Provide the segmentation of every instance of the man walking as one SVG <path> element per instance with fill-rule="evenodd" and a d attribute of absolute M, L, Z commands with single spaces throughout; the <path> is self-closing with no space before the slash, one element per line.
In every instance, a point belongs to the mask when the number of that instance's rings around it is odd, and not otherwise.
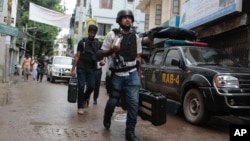
<path fill-rule="evenodd" d="M 26 54 L 24 59 L 23 60 L 22 66 L 24 74 L 24 79 L 25 81 L 28 80 L 29 74 L 30 76 L 31 59 L 29 55 L 30 54 Z"/>
<path fill-rule="evenodd" d="M 98 30 L 97 26 L 93 25 L 90 25 L 88 29 L 88 36 L 87 38 L 83 38 L 78 44 L 77 48 L 77 52 L 75 56 L 74 63 L 72 67 L 71 72 L 72 76 L 76 75 L 75 74 L 75 69 L 77 66 L 77 71 L 76 69 L 78 80 L 78 101 L 77 99 L 78 114 L 82 115 L 84 112 L 83 108 L 84 108 L 88 107 L 89 99 L 90 95 L 93 90 L 95 86 L 95 71 L 97 67 L 97 60 L 98 60 L 97 56 L 97 52 L 100 46 L 100 43 L 98 39 L 95 39 L 96 34 Z M 85 89 L 85 84 L 86 86 L 86 92 Z"/>

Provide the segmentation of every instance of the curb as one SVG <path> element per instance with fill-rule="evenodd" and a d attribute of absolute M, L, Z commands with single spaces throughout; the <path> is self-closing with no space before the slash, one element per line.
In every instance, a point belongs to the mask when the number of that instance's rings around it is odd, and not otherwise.
<path fill-rule="evenodd" d="M 9 96 L 10 90 L 13 85 L 14 84 L 18 84 L 16 83 L 20 82 L 21 78 L 20 76 L 12 76 L 10 81 L 7 83 L 0 83 L 0 107 L 7 104 L 9 101 Z"/>

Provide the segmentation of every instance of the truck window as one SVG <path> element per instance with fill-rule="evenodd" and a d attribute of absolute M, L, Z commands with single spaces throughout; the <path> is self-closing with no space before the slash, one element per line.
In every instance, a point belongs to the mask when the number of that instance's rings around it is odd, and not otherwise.
<path fill-rule="evenodd" d="M 189 47 L 191 48 L 186 48 L 183 50 L 185 55 L 187 64 L 191 64 L 195 65 L 200 64 L 205 64 L 205 62 L 204 57 L 203 57 L 200 49 L 198 48 L 193 48 Z"/>
<path fill-rule="evenodd" d="M 160 65 L 163 53 L 163 51 L 157 51 L 155 54 L 154 58 L 153 59 L 153 65 Z"/>
<path fill-rule="evenodd" d="M 175 59 L 179 61 L 180 60 L 180 56 L 178 50 L 176 49 L 173 49 L 169 50 L 169 51 L 166 56 L 164 63 L 165 66 L 171 66 L 172 64 L 171 63 L 173 59 Z"/>
<path fill-rule="evenodd" d="M 186 60 L 185 60 L 188 65 L 215 65 L 230 66 L 234 66 L 238 65 L 235 62 L 235 61 L 230 55 L 223 51 L 211 48 L 203 48 L 187 47 L 184 49 L 183 50 Z"/>
<path fill-rule="evenodd" d="M 54 60 L 54 62 L 52 63 L 57 64 L 68 65 L 72 65 L 73 61 L 73 59 L 71 58 L 55 57 Z"/>

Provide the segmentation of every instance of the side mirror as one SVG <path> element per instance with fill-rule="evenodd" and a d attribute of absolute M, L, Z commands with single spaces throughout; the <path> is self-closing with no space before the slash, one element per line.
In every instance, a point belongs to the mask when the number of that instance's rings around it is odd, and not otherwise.
<path fill-rule="evenodd" d="M 176 59 L 172 59 L 171 64 L 171 65 L 176 66 L 180 66 L 180 61 Z"/>
<path fill-rule="evenodd" d="M 185 63 L 184 65 L 179 59 L 172 59 L 171 64 L 173 66 L 178 66 L 180 68 L 185 69 L 186 65 L 185 67 Z"/>

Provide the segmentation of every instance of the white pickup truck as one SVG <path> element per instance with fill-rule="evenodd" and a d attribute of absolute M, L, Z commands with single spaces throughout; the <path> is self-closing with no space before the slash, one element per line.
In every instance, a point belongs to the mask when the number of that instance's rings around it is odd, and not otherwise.
<path fill-rule="evenodd" d="M 69 80 L 71 76 L 71 70 L 73 63 L 73 59 L 72 57 L 62 56 L 53 56 L 50 60 L 49 58 L 47 69 L 47 80 L 53 83 L 56 81 L 54 80 L 65 80 L 69 81 Z"/>

